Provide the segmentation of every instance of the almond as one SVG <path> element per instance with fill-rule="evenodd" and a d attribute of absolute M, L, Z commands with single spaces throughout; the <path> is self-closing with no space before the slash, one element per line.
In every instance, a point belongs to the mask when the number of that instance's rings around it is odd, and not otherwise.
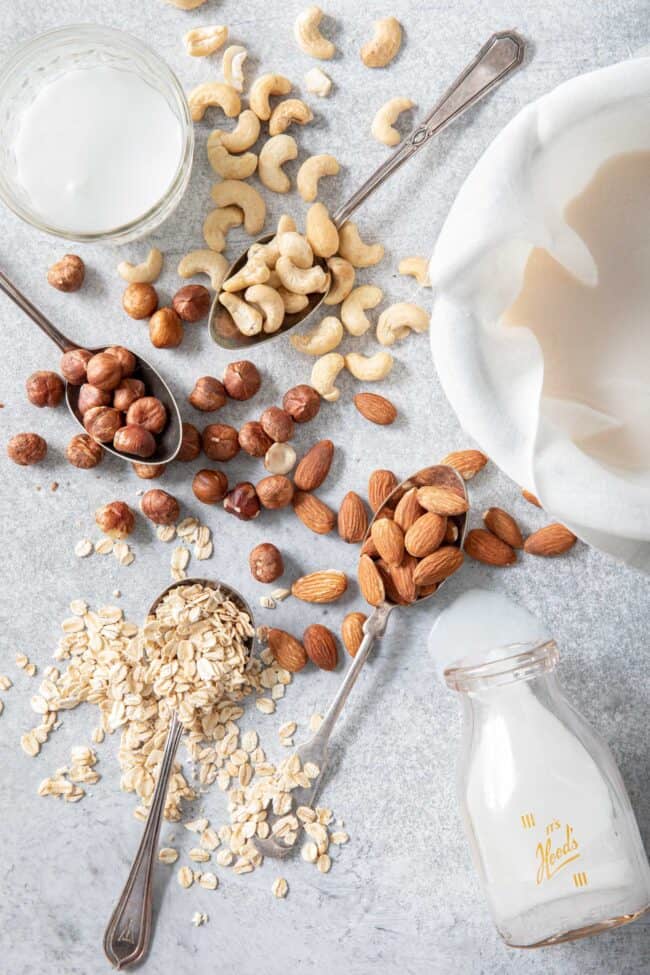
<path fill-rule="evenodd" d="M 275 628 L 269 628 L 267 636 L 268 645 L 278 664 L 283 668 L 292 672 L 300 671 L 306 665 L 308 657 L 305 649 L 301 643 L 286 631 Z"/>
<path fill-rule="evenodd" d="M 560 523 L 552 523 L 538 530 L 526 538 L 523 549 L 530 554 L 547 557 L 552 557 L 565 553 L 576 543 L 577 537 L 565 526 Z"/>
<path fill-rule="evenodd" d="M 435 486 L 426 486 L 417 489 L 417 500 L 425 510 L 442 515 L 458 515 L 467 512 L 469 506 L 466 498 L 462 497 L 450 488 Z"/>
<path fill-rule="evenodd" d="M 397 504 L 394 514 L 394 519 L 406 534 L 411 525 L 425 512 L 417 500 L 417 488 L 413 487 L 406 492 Z"/>
<path fill-rule="evenodd" d="M 313 603 L 327 603 L 335 601 L 341 597 L 347 588 L 347 576 L 343 572 L 336 570 L 322 570 L 297 578 L 291 588 L 292 594 L 303 601 Z"/>
<path fill-rule="evenodd" d="M 354 658 L 364 638 L 363 626 L 367 619 L 366 615 L 360 612 L 351 612 L 345 616 L 342 624 L 341 631 L 342 639 L 345 647 L 350 655 Z"/>
<path fill-rule="evenodd" d="M 492 566 L 505 566 L 516 562 L 516 553 L 511 546 L 486 529 L 474 529 L 467 533 L 464 545 L 465 552 L 474 559 Z"/>
<path fill-rule="evenodd" d="M 313 445 L 301 460 L 295 470 L 294 477 L 295 486 L 303 491 L 312 491 L 321 485 L 325 479 L 330 469 L 333 456 L 334 446 L 331 440 L 322 440 Z"/>
<path fill-rule="evenodd" d="M 307 528 L 318 534 L 327 534 L 333 529 L 336 523 L 336 515 L 324 502 L 311 493 L 303 491 L 296 491 L 292 500 L 293 509 L 298 517 Z"/>
<path fill-rule="evenodd" d="M 479 450 L 471 449 L 449 453 L 440 463 L 454 468 L 466 481 L 474 477 L 488 462 L 488 457 Z"/>
<path fill-rule="evenodd" d="M 379 509 L 387 498 L 397 486 L 398 482 L 395 474 L 391 471 L 383 469 L 379 469 L 372 472 L 369 479 L 368 488 L 368 497 L 371 508 L 375 512 Z"/>
<path fill-rule="evenodd" d="M 542 505 L 536 495 L 526 489 L 522 489 L 522 495 L 526 501 L 542 509 Z"/>
<path fill-rule="evenodd" d="M 447 519 L 447 523 L 444 540 L 446 544 L 453 544 L 457 542 L 459 537 L 459 530 L 456 524 L 451 519 Z"/>
<path fill-rule="evenodd" d="M 461 550 L 455 547 L 446 546 L 439 549 L 418 562 L 414 574 L 414 581 L 417 586 L 429 586 L 442 581 L 459 569 L 463 562 L 463 554 Z"/>
<path fill-rule="evenodd" d="M 336 667 L 338 660 L 338 652 L 336 640 L 331 630 L 320 624 L 311 624 L 305 631 L 303 635 L 303 645 L 310 660 L 319 668 L 330 672 Z"/>
<path fill-rule="evenodd" d="M 374 423 L 380 425 L 389 425 L 393 423 L 397 416 L 397 409 L 391 401 L 380 395 L 373 393 L 363 392 L 355 395 L 353 401 L 357 409 L 365 418 Z"/>
<path fill-rule="evenodd" d="M 483 515 L 483 520 L 487 528 L 495 535 L 513 548 L 521 548 L 523 545 L 523 537 L 518 525 L 514 518 L 509 513 L 498 507 L 490 507 Z"/>
<path fill-rule="evenodd" d="M 370 557 L 363 554 L 360 558 L 358 568 L 358 580 L 360 589 L 363 596 L 370 605 L 377 606 L 384 602 L 385 598 L 385 587 L 380 573 L 377 567 Z"/>
<path fill-rule="evenodd" d="M 349 543 L 357 543 L 363 540 L 368 527 L 368 518 L 365 504 L 357 493 L 350 491 L 345 496 L 338 513 L 338 534 L 345 541 Z"/>
<path fill-rule="evenodd" d="M 391 574 L 391 567 L 382 559 L 375 560 L 375 565 L 380 575 L 384 587 L 385 597 L 386 601 L 393 604 L 403 604 L 403 600 L 401 594 L 395 584 Z"/>
<path fill-rule="evenodd" d="M 392 566 L 401 564 L 404 553 L 404 535 L 401 528 L 392 520 L 386 518 L 382 518 L 373 522 L 371 530 L 371 536 L 379 553 L 380 557 Z"/>
<path fill-rule="evenodd" d="M 435 551 L 441 544 L 445 538 L 447 525 L 447 517 L 428 511 L 415 521 L 408 530 L 405 537 L 405 547 L 410 554 L 419 558 L 425 557 Z"/>
<path fill-rule="evenodd" d="M 379 557 L 379 554 L 377 550 L 374 542 L 371 536 L 369 535 L 364 542 L 361 548 L 360 555 L 367 555 L 374 559 Z"/>
<path fill-rule="evenodd" d="M 417 563 L 417 559 L 407 554 L 399 566 L 390 566 L 390 575 L 394 586 L 399 596 L 399 601 L 403 603 L 411 603 L 415 601 L 417 597 L 417 590 L 414 578 L 414 574 Z"/>

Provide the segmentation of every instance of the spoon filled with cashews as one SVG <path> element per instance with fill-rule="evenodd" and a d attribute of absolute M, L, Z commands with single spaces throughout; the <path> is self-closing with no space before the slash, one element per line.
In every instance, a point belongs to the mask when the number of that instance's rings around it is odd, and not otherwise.
<path fill-rule="evenodd" d="M 417 125 L 396 150 L 331 217 L 323 203 L 312 202 L 306 217 L 305 233 L 300 235 L 292 218 L 281 216 L 276 232 L 260 236 L 226 269 L 210 312 L 209 329 L 214 342 L 229 350 L 244 349 L 281 335 L 310 318 L 320 306 L 342 303 L 341 318 L 349 332 L 360 335 L 370 326 L 365 311 L 381 302 L 382 292 L 369 284 L 352 290 L 356 268 L 373 266 L 384 257 L 382 244 L 365 244 L 349 216 L 391 175 L 442 130 L 504 80 L 522 62 L 526 43 L 516 32 L 494 33 L 422 122 Z M 303 125 L 312 115 L 306 104 L 297 99 L 286 99 L 272 110 L 268 98 L 289 92 L 290 83 L 280 75 L 265 75 L 253 84 L 250 95 L 251 110 L 243 111 L 233 132 L 217 132 L 207 151 L 214 169 L 224 178 L 211 190 L 215 206 L 203 230 L 210 245 L 221 251 L 227 229 L 241 223 L 251 236 L 261 233 L 266 207 L 258 190 L 243 181 L 254 169 L 254 154 L 230 155 L 251 145 L 259 133 L 260 119 L 269 122 L 270 137 L 259 156 L 258 171 L 263 185 L 284 193 L 289 181 L 281 166 L 298 155 L 295 140 L 284 131 L 293 121 Z M 312 333 L 291 339 L 295 347 L 318 356 L 318 387 L 321 395 L 333 402 L 340 395 L 333 382 L 344 367 L 359 379 L 379 378 L 389 372 L 393 359 L 384 351 L 368 358 L 353 353 L 344 357 L 334 352 L 341 323 L 332 316 L 325 318 Z M 382 345 L 389 345 L 412 329 L 421 332 L 428 324 L 413 321 L 413 304 L 393 305 L 379 320 L 378 337 Z M 335 157 L 324 154 L 307 160 L 299 174 L 299 189 L 305 201 L 315 201 L 319 178 L 339 172 Z M 391 144 L 391 123 L 406 106 L 397 101 L 377 123 L 385 131 L 387 144 Z M 318 23 L 298 24 L 301 42 L 318 44 Z M 372 40 L 368 57 L 380 58 L 391 37 Z M 192 117 L 200 118 L 205 108 L 204 95 L 197 91 Z M 237 115 L 238 105 L 222 103 L 226 115 Z M 426 274 L 426 268 L 414 267 L 405 270 L 417 277 Z M 314 56 L 328 57 L 327 49 Z"/>

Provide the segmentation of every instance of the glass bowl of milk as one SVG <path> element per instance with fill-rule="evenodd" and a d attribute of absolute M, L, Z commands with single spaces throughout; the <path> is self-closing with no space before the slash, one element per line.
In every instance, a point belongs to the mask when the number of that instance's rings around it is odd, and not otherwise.
<path fill-rule="evenodd" d="M 149 233 L 171 214 L 182 197 L 190 177 L 194 143 L 193 127 L 184 91 L 171 69 L 140 40 L 112 28 L 83 24 L 49 31 L 19 46 L 0 69 L 0 115 L 3 137 L 0 144 L 0 199 L 23 220 L 48 233 L 73 240 L 124 243 Z"/>

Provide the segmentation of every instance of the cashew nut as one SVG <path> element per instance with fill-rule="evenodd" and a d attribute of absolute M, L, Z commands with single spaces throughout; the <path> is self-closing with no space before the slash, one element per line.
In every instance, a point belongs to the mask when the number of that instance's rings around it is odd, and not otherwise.
<path fill-rule="evenodd" d="M 371 356 L 367 356 L 357 353 L 348 353 L 345 357 L 345 365 L 349 372 L 356 378 L 363 381 L 377 381 L 385 378 L 391 370 L 394 362 L 392 355 L 386 352 L 379 352 Z"/>
<path fill-rule="evenodd" d="M 280 256 L 279 245 L 279 240 L 283 233 L 290 232 L 294 232 L 296 229 L 295 221 L 289 216 L 285 214 L 279 218 L 275 236 L 266 244 L 255 243 L 249 248 L 248 255 L 250 257 L 259 254 L 270 269 L 274 269 L 278 258 Z M 280 286 L 279 278 L 275 283 L 270 280 L 267 283 L 276 288 Z"/>
<path fill-rule="evenodd" d="M 327 316 L 311 331 L 302 335 L 291 335 L 290 340 L 294 348 L 301 352 L 311 355 L 320 356 L 330 352 L 337 348 L 343 337 L 343 327 L 339 319 L 333 316 Z"/>
<path fill-rule="evenodd" d="M 339 248 L 339 236 L 336 226 L 330 217 L 326 207 L 321 202 L 312 204 L 307 213 L 306 220 L 306 236 L 315 254 L 326 258 L 335 254 Z"/>
<path fill-rule="evenodd" d="M 180 262 L 177 269 L 179 276 L 186 279 L 202 273 L 207 274 L 210 278 L 211 286 L 215 291 L 219 291 L 228 268 L 228 262 L 223 255 L 209 249 L 199 249 L 186 254 Z"/>
<path fill-rule="evenodd" d="M 294 24 L 294 36 L 299 46 L 303 52 L 317 59 L 328 60 L 334 56 L 336 50 L 334 44 L 323 36 L 319 29 L 319 25 L 324 15 L 319 7 L 314 5 L 307 8 L 299 15 Z"/>
<path fill-rule="evenodd" d="M 250 89 L 249 100 L 250 107 L 261 121 L 269 120 L 271 113 L 269 98 L 273 95 L 283 95 L 288 93 L 292 87 L 291 82 L 282 75 L 268 73 L 257 78 Z"/>
<path fill-rule="evenodd" d="M 285 232 L 280 236 L 278 244 L 279 250 L 279 254 L 290 259 L 295 266 L 302 269 L 311 268 L 314 262 L 314 257 L 312 249 L 309 243 L 304 236 L 296 232 Z"/>
<path fill-rule="evenodd" d="M 332 89 L 332 82 L 328 75 L 319 68 L 316 67 L 309 70 L 305 76 L 305 86 L 308 91 L 320 97 L 327 97 Z"/>
<path fill-rule="evenodd" d="M 388 146 L 395 146 L 402 140 L 399 132 L 393 125 L 400 114 L 413 108 L 414 104 L 410 99 L 402 97 L 394 97 L 382 105 L 375 115 L 371 127 L 371 133 L 376 140 Z"/>
<path fill-rule="evenodd" d="M 371 266 L 381 261 L 384 255 L 384 248 L 382 244 L 366 245 L 361 239 L 356 224 L 348 220 L 339 231 L 339 254 L 351 263 L 354 267 L 359 268 Z"/>
<path fill-rule="evenodd" d="M 385 346 L 392 346 L 396 340 L 405 338 L 410 331 L 423 332 L 429 328 L 429 315 L 424 309 L 414 303 L 402 302 L 392 305 L 383 311 L 379 318 L 376 332 L 378 341 Z"/>
<path fill-rule="evenodd" d="M 196 9 L 205 3 L 207 0 L 168 0 L 166 1 L 178 9 L 187 10 L 191 10 Z"/>
<path fill-rule="evenodd" d="M 313 120 L 313 114 L 310 108 L 301 100 L 296 98 L 282 100 L 273 110 L 269 120 L 269 132 L 272 136 L 285 132 L 288 127 L 293 123 L 304 125 Z"/>
<path fill-rule="evenodd" d="M 282 325 L 285 314 L 285 306 L 282 298 L 275 289 L 267 284 L 256 284 L 246 289 L 245 298 L 248 303 L 259 307 L 263 316 L 263 332 L 268 333 L 276 332 Z"/>
<path fill-rule="evenodd" d="M 260 180 L 265 187 L 274 192 L 285 193 L 291 189 L 291 179 L 283 172 L 281 167 L 287 162 L 296 158 L 298 154 L 297 142 L 291 136 L 282 134 L 273 136 L 265 143 L 260 152 L 258 174 Z"/>
<path fill-rule="evenodd" d="M 241 153 L 248 149 L 257 141 L 260 131 L 260 122 L 256 114 L 249 109 L 245 109 L 239 116 L 235 129 L 229 132 L 219 129 L 214 129 L 208 140 L 208 156 L 212 146 L 221 145 L 232 153 Z"/>
<path fill-rule="evenodd" d="M 288 257 L 280 256 L 277 261 L 276 268 L 284 287 L 295 294 L 308 295 L 316 292 L 321 293 L 327 290 L 329 282 L 329 276 L 319 264 L 307 269 L 297 268 Z"/>
<path fill-rule="evenodd" d="M 374 37 L 363 46 L 360 53 L 363 63 L 368 67 L 372 68 L 385 67 L 396 55 L 400 49 L 402 38 L 401 24 L 395 17 L 387 17 L 376 21 L 374 25 Z"/>
<path fill-rule="evenodd" d="M 135 265 L 127 261 L 120 262 L 117 269 L 119 275 L 125 280 L 130 283 L 154 283 L 158 278 L 162 270 L 163 262 L 163 254 L 156 248 L 152 248 L 149 252 L 145 261 L 139 264 Z"/>
<path fill-rule="evenodd" d="M 342 321 L 349 333 L 355 336 L 363 335 L 370 327 L 372 321 L 363 313 L 367 309 L 372 309 L 380 303 L 383 297 L 383 292 L 379 287 L 368 285 L 363 285 L 354 289 L 343 302 L 340 313 Z"/>
<path fill-rule="evenodd" d="M 335 305 L 341 302 L 348 297 L 353 287 L 355 278 L 355 270 L 351 264 L 343 258 L 337 256 L 327 259 L 327 264 L 330 271 L 332 282 L 330 289 L 324 300 L 325 305 Z"/>
<path fill-rule="evenodd" d="M 231 117 L 238 115 L 241 109 L 241 101 L 238 93 L 232 86 L 218 82 L 206 82 L 199 85 L 190 92 L 188 99 L 192 121 L 201 121 L 208 107 L 220 106 L 226 116 Z"/>
<path fill-rule="evenodd" d="M 247 303 L 238 296 L 227 292 L 222 292 L 219 296 L 219 301 L 229 312 L 240 332 L 245 335 L 251 336 L 259 333 L 262 329 L 262 315 L 260 311 Z"/>
<path fill-rule="evenodd" d="M 266 207 L 263 197 L 253 186 L 239 180 L 228 179 L 214 185 L 211 191 L 212 199 L 218 207 L 224 207 L 233 204 L 241 208 L 244 214 L 244 225 L 246 232 L 252 236 L 259 234 L 264 225 L 266 214 Z"/>
<path fill-rule="evenodd" d="M 345 358 L 337 352 L 330 352 L 317 360 L 312 369 L 311 376 L 311 384 L 324 399 L 329 402 L 336 402 L 340 396 L 340 390 L 334 386 L 335 379 L 345 366 Z"/>
<path fill-rule="evenodd" d="M 297 174 L 297 188 L 303 200 L 309 202 L 315 201 L 318 191 L 318 182 L 321 177 L 337 175 L 340 169 L 339 163 L 333 155 L 327 154 L 321 154 L 310 157 L 303 162 Z"/>
<path fill-rule="evenodd" d="M 278 221 L 276 233 L 276 237 L 280 237 L 283 233 L 296 231 L 296 225 L 294 219 L 290 216 L 286 214 L 282 214 Z"/>
<path fill-rule="evenodd" d="M 243 65 L 247 57 L 247 49 L 240 45 L 231 45 L 225 50 L 222 61 L 222 71 L 225 81 L 241 93 L 244 87 Z"/>
<path fill-rule="evenodd" d="M 215 172 L 224 179 L 245 179 L 252 175 L 257 167 L 258 159 L 254 153 L 248 152 L 241 155 L 231 155 L 224 145 L 209 142 L 213 134 L 209 137 L 207 148 L 209 162 Z"/>
<path fill-rule="evenodd" d="M 229 292 L 237 292 L 254 285 L 263 284 L 267 281 L 270 275 L 270 271 L 267 265 L 260 259 L 249 259 L 238 272 L 224 282 L 222 286 L 223 290 Z"/>
<path fill-rule="evenodd" d="M 187 32 L 184 37 L 185 48 L 188 54 L 194 57 L 202 57 L 210 55 L 220 48 L 226 40 L 228 35 L 228 29 L 226 26 L 216 25 L 196 28 Z"/>
<path fill-rule="evenodd" d="M 277 290 L 283 301 L 286 315 L 296 314 L 300 312 L 309 305 L 309 300 L 306 295 L 296 294 L 290 291 L 281 285 Z"/>
<path fill-rule="evenodd" d="M 204 239 L 210 249 L 219 252 L 224 250 L 226 245 L 226 233 L 233 227 L 240 225 L 243 221 L 243 211 L 237 206 L 228 206 L 210 211 L 203 224 L 203 233 Z"/>
<path fill-rule="evenodd" d="M 419 285 L 426 287 L 431 287 L 431 283 L 428 272 L 428 267 L 429 261 L 424 257 L 413 256 L 402 259 L 399 263 L 398 270 L 400 274 L 414 277 Z"/>

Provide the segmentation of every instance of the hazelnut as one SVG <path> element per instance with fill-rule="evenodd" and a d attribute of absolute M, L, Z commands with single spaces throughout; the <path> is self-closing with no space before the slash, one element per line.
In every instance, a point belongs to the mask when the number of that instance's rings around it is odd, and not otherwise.
<path fill-rule="evenodd" d="M 265 455 L 272 443 L 271 439 L 264 431 L 261 424 L 257 421 L 249 421 L 243 425 L 239 433 L 239 443 L 243 450 L 253 457 L 261 457 Z"/>
<path fill-rule="evenodd" d="M 261 386 L 261 379 L 258 369 L 251 361 L 241 360 L 229 364 L 225 371 L 223 379 L 227 394 L 235 400 L 244 401 L 249 399 L 255 395 Z"/>
<path fill-rule="evenodd" d="M 43 460 L 47 452 L 47 443 L 40 435 L 33 433 L 19 433 L 10 439 L 7 445 L 7 455 L 13 462 L 21 466 L 29 466 Z"/>
<path fill-rule="evenodd" d="M 193 284 L 182 287 L 174 296 L 172 300 L 172 307 L 181 319 L 188 322 L 197 322 L 208 314 L 212 298 L 206 286 Z"/>
<path fill-rule="evenodd" d="M 124 378 L 132 375 L 135 371 L 137 364 L 136 356 L 129 350 L 122 346 L 109 346 L 104 350 L 106 354 L 114 355 L 119 361 L 122 368 L 122 375 Z"/>
<path fill-rule="evenodd" d="M 261 543 L 252 550 L 249 556 L 249 564 L 251 573 L 254 579 L 262 583 L 271 583 L 280 577 L 284 571 L 283 559 L 281 553 L 276 546 L 270 543 Z"/>
<path fill-rule="evenodd" d="M 51 371 L 41 370 L 31 374 L 26 381 L 26 390 L 29 401 L 34 405 L 40 408 L 45 407 L 55 407 L 61 402 L 65 389 L 63 381 L 59 375 Z"/>
<path fill-rule="evenodd" d="M 297 423 L 302 423 L 307 422 L 314 418 L 318 413 L 320 408 L 320 396 L 313 387 L 305 384 L 300 384 L 288 390 L 283 399 L 283 408 L 292 418 Z"/>
<path fill-rule="evenodd" d="M 95 513 L 95 520 L 100 530 L 112 538 L 118 540 L 123 539 L 131 533 L 135 526 L 135 516 L 128 504 L 122 501 L 113 501 L 97 509 Z"/>
<path fill-rule="evenodd" d="M 112 441 L 116 433 L 123 424 L 122 414 L 117 410 L 111 407 L 105 406 L 99 406 L 88 409 L 83 416 L 83 423 L 86 430 L 94 439 L 103 443 Z"/>
<path fill-rule="evenodd" d="M 129 423 L 116 431 L 113 440 L 113 445 L 116 450 L 122 453 L 126 453 L 145 458 L 151 457 L 156 452 L 156 442 L 153 434 L 144 427 L 134 423 Z"/>
<path fill-rule="evenodd" d="M 76 291 L 80 289 L 83 283 L 85 275 L 85 266 L 83 260 L 76 255 L 69 254 L 64 256 L 62 259 L 50 266 L 48 270 L 47 279 L 49 284 L 59 290 L 67 293 Z"/>
<path fill-rule="evenodd" d="M 183 340 L 184 334 L 183 324 L 174 310 L 169 307 L 164 307 L 155 312 L 149 323 L 149 333 L 152 344 L 157 348 L 174 348 L 179 346 Z"/>
<path fill-rule="evenodd" d="M 117 409 L 126 412 L 134 402 L 144 396 L 145 392 L 145 388 L 144 383 L 140 380 L 132 378 L 123 379 L 115 390 L 113 396 L 113 406 Z"/>
<path fill-rule="evenodd" d="M 256 489 L 261 502 L 264 507 L 270 509 L 277 509 L 285 507 L 290 504 L 294 491 L 293 483 L 285 476 L 281 475 L 274 475 L 263 478 L 257 485 Z"/>
<path fill-rule="evenodd" d="M 260 502 L 254 486 L 249 482 L 241 482 L 236 485 L 226 496 L 224 500 L 224 510 L 229 513 L 234 515 L 241 520 L 247 521 L 256 518 L 260 512 Z"/>
<path fill-rule="evenodd" d="M 74 466 L 80 469 L 89 469 L 93 468 L 99 464 L 103 458 L 104 454 L 103 448 L 87 434 L 78 434 L 73 437 L 66 448 L 66 456 L 69 462 Z"/>
<path fill-rule="evenodd" d="M 223 383 L 211 376 L 204 376 L 197 380 L 192 391 L 188 396 L 188 400 L 192 406 L 198 410 L 205 412 L 210 412 L 215 411 L 223 407 L 226 402 L 226 392 Z"/>
<path fill-rule="evenodd" d="M 271 406 L 264 411 L 260 419 L 261 426 L 273 442 L 286 442 L 292 438 L 294 431 L 294 425 L 292 417 L 284 410 L 275 406 Z"/>
<path fill-rule="evenodd" d="M 86 371 L 87 365 L 93 354 L 87 350 L 83 349 L 74 349 L 65 352 L 62 356 L 60 362 L 60 370 L 66 381 L 72 385 L 82 385 L 86 380 Z"/>
<path fill-rule="evenodd" d="M 295 465 L 297 459 L 295 450 L 290 444 L 282 443 L 274 443 L 267 452 L 264 459 L 264 467 L 272 474 L 286 474 L 290 472 Z"/>
<path fill-rule="evenodd" d="M 183 422 L 182 425 L 182 433 L 181 444 L 176 459 L 182 462 L 189 462 L 194 460 L 201 454 L 201 436 L 197 428 L 192 424 Z"/>
<path fill-rule="evenodd" d="M 123 309 L 130 317 L 136 320 L 141 320 L 150 317 L 156 310 L 158 306 L 158 296 L 156 290 L 151 284 L 143 283 L 133 283 L 128 286 L 124 292 L 122 300 Z"/>
<path fill-rule="evenodd" d="M 158 434 L 163 431 L 167 423 L 167 410 L 160 400 L 152 396 L 146 396 L 138 399 L 129 407 L 126 418 L 127 424 L 133 424 L 140 425 L 153 434 Z"/>
<path fill-rule="evenodd" d="M 133 462 L 132 467 L 137 476 L 142 479 L 156 479 L 163 475 L 166 469 L 167 464 L 146 464 L 137 462 Z"/>
<path fill-rule="evenodd" d="M 208 504 L 214 504 L 222 500 L 225 496 L 228 490 L 228 481 L 226 475 L 221 471 L 210 469 L 202 469 L 195 474 L 192 484 L 192 489 L 197 499 L 202 502 Z"/>
<path fill-rule="evenodd" d="M 102 352 L 92 356 L 87 365 L 87 382 L 103 390 L 114 390 L 120 383 L 122 379 L 122 368 L 118 358 L 106 352 Z"/>
<path fill-rule="evenodd" d="M 202 443 L 203 449 L 209 459 L 217 461 L 226 461 L 232 459 L 239 451 L 240 447 L 237 430 L 231 426 L 223 424 L 210 424 L 204 428 L 202 435 Z"/>
<path fill-rule="evenodd" d="M 155 524 L 164 525 L 168 525 L 176 523 L 179 517 L 180 509 L 177 499 L 170 494 L 160 489 L 153 489 L 146 492 L 141 499 L 141 509 L 145 516 Z"/>
<path fill-rule="evenodd" d="M 77 403 L 77 409 L 82 416 L 91 408 L 99 406 L 110 406 L 113 399 L 111 392 L 102 390 L 88 383 L 84 383 L 80 388 Z"/>

